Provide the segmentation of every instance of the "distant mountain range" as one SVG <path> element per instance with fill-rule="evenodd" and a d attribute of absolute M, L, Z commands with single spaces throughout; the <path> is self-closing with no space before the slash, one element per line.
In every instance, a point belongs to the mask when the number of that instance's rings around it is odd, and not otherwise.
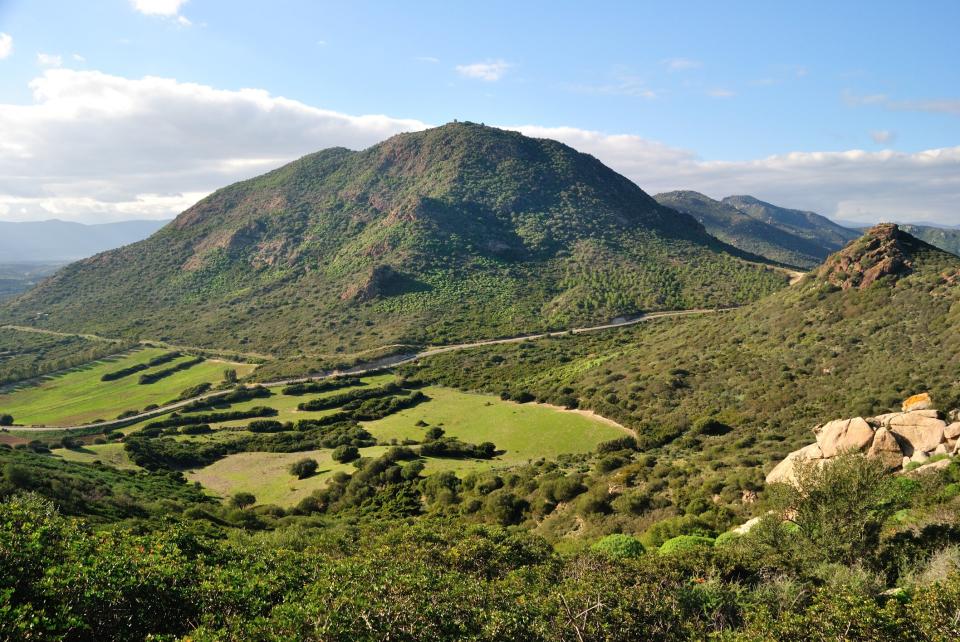
<path fill-rule="evenodd" d="M 708 232 L 730 245 L 779 263 L 803 269 L 811 269 L 866 231 L 868 227 L 846 227 L 814 212 L 784 208 L 749 196 L 731 196 L 718 201 L 694 191 L 675 191 L 659 194 L 654 197 L 661 204 L 691 215 L 704 225 Z M 960 255 L 960 229 L 920 225 L 900 225 L 902 230 L 941 249 Z"/>
<path fill-rule="evenodd" d="M 144 239 L 164 226 L 168 221 L 139 220 L 89 225 L 53 219 L 39 222 L 0 222 L 0 263 L 5 264 L 25 262 L 45 263 L 66 262 L 84 258 Z"/>

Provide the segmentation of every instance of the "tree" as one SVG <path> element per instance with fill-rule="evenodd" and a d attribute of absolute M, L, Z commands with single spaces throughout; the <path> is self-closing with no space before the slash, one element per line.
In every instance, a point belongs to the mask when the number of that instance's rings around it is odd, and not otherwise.
<path fill-rule="evenodd" d="M 775 539 L 777 547 L 794 542 L 804 549 L 797 552 L 804 558 L 818 557 L 827 561 L 850 563 L 869 557 L 879 546 L 881 528 L 885 521 L 905 503 L 905 487 L 888 473 L 884 464 L 879 459 L 870 459 L 854 454 L 836 457 L 832 462 L 798 461 L 795 468 L 795 484 L 781 483 L 771 485 L 769 492 L 775 514 L 796 531 L 794 537 Z"/>
<path fill-rule="evenodd" d="M 434 441 L 440 439 L 445 433 L 444 429 L 435 426 L 428 429 L 425 434 L 425 438 L 429 441 Z"/>
<path fill-rule="evenodd" d="M 310 458 L 302 458 L 290 466 L 290 473 L 294 475 L 299 479 L 304 479 L 313 476 L 317 471 L 319 466 L 317 460 Z"/>
<path fill-rule="evenodd" d="M 14 423 L 14 419 L 12 415 L 8 414 L 0 414 L 0 426 L 12 426 Z"/>
<path fill-rule="evenodd" d="M 350 445 L 342 445 L 335 448 L 331 456 L 336 462 L 345 463 L 356 460 L 359 456 L 359 451 L 357 447 Z"/>
<path fill-rule="evenodd" d="M 256 503 L 256 498 L 252 493 L 246 492 L 237 492 L 230 498 L 230 505 L 234 507 L 242 510 Z"/>
<path fill-rule="evenodd" d="M 237 383 L 238 378 L 237 373 L 235 369 L 224 369 L 223 376 L 224 382 L 231 385 Z"/>

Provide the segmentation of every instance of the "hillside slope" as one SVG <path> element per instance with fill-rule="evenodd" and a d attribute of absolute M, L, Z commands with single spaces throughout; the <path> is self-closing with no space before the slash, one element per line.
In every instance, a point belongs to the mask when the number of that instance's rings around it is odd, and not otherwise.
<path fill-rule="evenodd" d="M 468 123 L 456 123 L 418 133 L 402 134 L 361 152 L 338 148 L 315 153 L 257 178 L 223 188 L 192 207 L 147 240 L 73 264 L 37 288 L 0 309 L 0 322 L 34 323 L 43 327 L 168 340 L 185 344 L 267 352 L 289 356 L 335 355 L 393 343 L 441 342 L 522 332 L 610 318 L 639 310 L 729 305 L 754 300 L 785 285 L 781 273 L 739 260 L 737 250 L 714 239 L 692 218 L 659 205 L 636 185 L 594 159 L 559 143 Z"/>
<path fill-rule="evenodd" d="M 506 346 L 432 358 L 410 372 L 431 381 L 516 396 L 526 393 L 553 404 L 583 406 L 637 430 L 647 448 L 663 447 L 690 465 L 690 475 L 711 477 L 709 470 L 729 469 L 723 477 L 762 482 L 762 474 L 785 455 L 810 441 L 809 427 L 834 419 L 856 415 L 872 416 L 898 409 L 901 399 L 920 391 L 930 391 L 940 407 L 960 406 L 960 259 L 915 238 L 888 224 L 874 228 L 797 284 L 748 307 L 721 315 L 650 324 L 605 335 L 567 337 L 529 346 Z M 727 428 L 705 432 L 699 420 L 713 417 Z"/>
<path fill-rule="evenodd" d="M 900 228 L 915 237 L 944 250 L 960 256 L 960 229 L 954 229 L 922 225 L 902 224 Z"/>
<path fill-rule="evenodd" d="M 833 252 L 843 247 L 846 243 L 859 237 L 861 232 L 841 226 L 814 212 L 784 208 L 762 201 L 751 196 L 740 195 L 725 197 L 722 202 L 735 208 L 756 219 L 764 222 L 792 235 L 811 240 Z"/>
<path fill-rule="evenodd" d="M 719 239 L 733 246 L 777 262 L 804 269 L 809 269 L 820 263 L 835 248 L 833 241 L 823 242 L 818 237 L 798 234 L 793 229 L 771 223 L 751 215 L 726 202 L 717 201 L 695 191 L 675 191 L 658 194 L 653 197 L 661 204 L 692 216 L 705 226 L 707 231 Z"/>

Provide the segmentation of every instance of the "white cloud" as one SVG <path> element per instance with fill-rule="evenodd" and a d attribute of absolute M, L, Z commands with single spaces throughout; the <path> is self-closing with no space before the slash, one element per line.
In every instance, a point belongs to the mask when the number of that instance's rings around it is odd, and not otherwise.
<path fill-rule="evenodd" d="M 572 128 L 551 128 L 526 126 L 515 128 L 529 135 L 557 139 L 596 157 L 633 180 L 650 194 L 679 189 L 694 189 L 715 198 L 736 194 L 747 194 L 788 207 L 812 210 L 831 217 L 868 224 L 882 220 L 911 221 L 928 221 L 954 225 L 960 223 L 960 146 L 907 153 L 889 151 L 796 152 L 747 161 L 704 161 L 691 151 L 671 147 L 633 135 L 613 135 Z"/>
<path fill-rule="evenodd" d="M 951 114 L 952 115 L 960 115 L 960 99 L 952 98 L 897 100 L 892 98 L 885 94 L 863 95 L 858 95 L 846 89 L 842 94 L 843 101 L 850 106 L 865 106 L 878 105 L 894 111 L 914 111 Z"/>
<path fill-rule="evenodd" d="M 86 58 L 83 56 L 77 53 L 73 53 L 72 56 L 73 60 L 77 62 L 84 63 L 86 62 Z"/>
<path fill-rule="evenodd" d="M 335 145 L 361 149 L 399 132 L 423 129 L 426 123 L 377 115 L 355 116 L 321 109 L 254 89 L 231 91 L 156 77 L 128 79 L 92 71 L 50 69 L 30 83 L 33 101 L 23 105 L 0 104 L 0 213 L 4 219 L 35 220 L 50 218 L 95 221 L 172 217 L 206 194 L 229 183 L 265 172 L 304 154 Z M 630 178 L 650 193 L 678 189 L 695 189 L 716 198 L 739 193 L 840 218 L 868 223 L 883 219 L 960 223 L 956 205 L 960 200 L 960 146 L 907 154 L 891 151 L 797 152 L 748 161 L 704 161 L 693 152 L 631 135 L 613 135 L 579 128 L 516 127 L 528 135 L 555 138 L 593 155 Z"/>
<path fill-rule="evenodd" d="M 721 88 L 715 88 L 707 91 L 707 95 L 711 97 L 718 98 L 730 98 L 735 96 L 737 94 L 732 90 Z"/>
<path fill-rule="evenodd" d="M 152 15 L 168 17 L 176 17 L 179 13 L 180 7 L 186 4 L 187 0 L 131 0 L 131 4 L 135 10 L 146 15 Z"/>
<path fill-rule="evenodd" d="M 55 54 L 37 53 L 37 63 L 42 66 L 47 67 L 58 67 L 62 66 L 63 61 L 60 55 Z"/>
<path fill-rule="evenodd" d="M 455 70 L 461 75 L 470 78 L 478 79 L 489 82 L 497 81 L 505 75 L 512 65 L 504 60 L 495 60 L 493 61 L 482 62 L 463 65 L 456 65 Z"/>
<path fill-rule="evenodd" d="M 13 39 L 8 33 L 0 33 L 0 60 L 4 59 L 10 56 L 13 50 Z"/>
<path fill-rule="evenodd" d="M 26 105 L 0 104 L 0 212 L 6 220 L 40 220 L 52 217 L 90 222 L 139 218 L 164 218 L 173 216 L 213 190 L 240 179 L 255 176 L 305 154 L 336 145 L 362 149 L 395 133 L 425 128 L 425 123 L 376 115 L 354 116 L 320 109 L 254 89 L 228 91 L 161 78 L 128 79 L 92 71 L 50 69 L 30 83 L 34 102 Z"/>
<path fill-rule="evenodd" d="M 870 132 L 870 135 L 873 141 L 879 144 L 884 144 L 891 143 L 895 140 L 896 136 L 894 132 L 887 130 L 875 130 Z"/>
<path fill-rule="evenodd" d="M 672 58 L 663 61 L 663 64 L 666 66 L 667 70 L 672 72 L 677 71 L 681 71 L 699 68 L 703 66 L 701 61 L 685 58 Z"/>

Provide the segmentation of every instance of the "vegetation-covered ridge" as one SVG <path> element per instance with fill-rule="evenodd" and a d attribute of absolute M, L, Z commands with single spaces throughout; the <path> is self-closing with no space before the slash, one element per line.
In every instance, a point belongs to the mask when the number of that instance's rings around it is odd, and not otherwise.
<path fill-rule="evenodd" d="M 709 233 L 734 246 L 774 261 L 808 270 L 818 265 L 830 254 L 858 235 L 855 230 L 845 230 L 811 213 L 809 221 L 798 213 L 790 219 L 792 225 L 781 224 L 780 220 L 767 215 L 767 208 L 774 207 L 756 200 L 759 206 L 753 207 L 754 199 L 739 197 L 717 201 L 695 191 L 675 191 L 656 195 L 655 199 L 663 205 L 691 215 L 704 225 Z M 739 210 L 738 205 L 745 207 Z"/>
<path fill-rule="evenodd" d="M 566 327 L 648 310 L 719 306 L 752 301 L 785 285 L 783 273 L 741 260 L 742 252 L 711 237 L 694 219 L 658 204 L 633 183 L 591 157 L 559 143 L 469 123 L 456 123 L 422 132 L 400 135 L 358 153 L 336 148 L 312 154 L 265 175 L 218 190 L 145 241 L 75 263 L 29 293 L 3 306 L 0 319 L 40 326 L 292 357 L 349 353 L 395 343 L 424 345 Z"/>

